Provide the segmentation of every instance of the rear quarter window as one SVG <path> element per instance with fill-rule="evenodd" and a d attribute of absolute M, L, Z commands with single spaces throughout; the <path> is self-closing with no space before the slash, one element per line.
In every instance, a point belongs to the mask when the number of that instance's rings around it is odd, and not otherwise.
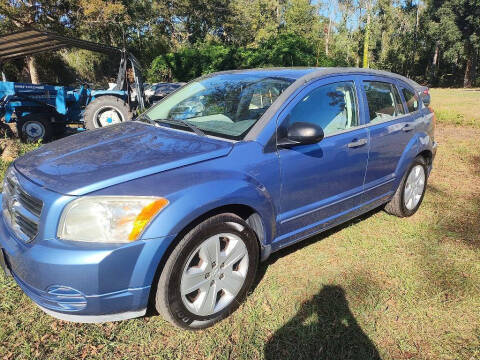
<path fill-rule="evenodd" d="M 413 112 L 419 109 L 419 99 L 417 95 L 413 92 L 403 87 L 402 92 L 406 102 L 407 108 L 409 113 Z"/>

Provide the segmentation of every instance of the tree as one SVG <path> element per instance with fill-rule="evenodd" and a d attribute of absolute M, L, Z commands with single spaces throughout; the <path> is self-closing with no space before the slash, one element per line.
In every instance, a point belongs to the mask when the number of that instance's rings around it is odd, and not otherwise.
<path fill-rule="evenodd" d="M 226 24 L 225 23 L 226 38 L 228 42 L 242 46 L 247 45 L 254 45 L 277 35 L 279 31 L 282 22 L 283 4 L 280 0 L 233 0 L 231 4 L 231 15 Z"/>
<path fill-rule="evenodd" d="M 35 26 L 56 31 L 62 31 L 69 22 L 69 13 L 75 6 L 74 2 L 67 1 L 43 0 L 31 1 L 33 0 L 0 0 L 0 14 L 4 19 L 5 23 L 4 27 L 14 30 L 19 30 L 28 27 Z M 26 62 L 32 83 L 40 83 L 39 74 L 34 57 L 30 56 L 26 58 Z"/>

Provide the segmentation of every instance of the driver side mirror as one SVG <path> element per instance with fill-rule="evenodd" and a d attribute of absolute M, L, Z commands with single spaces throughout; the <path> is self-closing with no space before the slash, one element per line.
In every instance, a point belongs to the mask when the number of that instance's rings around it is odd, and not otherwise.
<path fill-rule="evenodd" d="M 324 138 L 324 134 L 323 129 L 319 126 L 311 123 L 303 122 L 296 122 L 288 126 L 286 136 L 278 140 L 277 145 L 281 147 L 290 147 L 294 146 L 314 144 L 320 142 Z"/>

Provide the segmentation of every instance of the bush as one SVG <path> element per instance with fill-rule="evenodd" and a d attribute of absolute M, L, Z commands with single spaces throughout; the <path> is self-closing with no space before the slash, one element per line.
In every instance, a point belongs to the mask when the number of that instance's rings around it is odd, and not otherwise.
<path fill-rule="evenodd" d="M 316 46 L 305 38 L 291 33 L 283 33 L 262 42 L 256 47 L 235 47 L 213 42 L 198 43 L 192 47 L 184 47 L 175 52 L 171 52 L 157 57 L 153 60 L 147 74 L 148 82 L 177 81 L 187 81 L 204 74 L 219 71 L 232 69 L 277 66 L 334 66 L 335 62 L 326 56 L 323 51 L 317 52 Z"/>

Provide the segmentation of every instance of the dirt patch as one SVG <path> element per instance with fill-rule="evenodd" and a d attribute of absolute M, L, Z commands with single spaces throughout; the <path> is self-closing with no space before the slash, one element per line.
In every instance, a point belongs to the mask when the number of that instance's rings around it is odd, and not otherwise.
<path fill-rule="evenodd" d="M 14 160 L 18 157 L 19 148 L 18 146 L 18 142 L 12 139 L 5 138 L 7 139 L 0 139 L 0 145 L 1 159 L 6 162 L 10 162 Z"/>
<path fill-rule="evenodd" d="M 480 142 L 480 129 L 442 124 L 443 125 L 435 127 L 435 137 L 441 141 L 456 139 L 464 140 L 465 139 L 478 138 Z"/>

